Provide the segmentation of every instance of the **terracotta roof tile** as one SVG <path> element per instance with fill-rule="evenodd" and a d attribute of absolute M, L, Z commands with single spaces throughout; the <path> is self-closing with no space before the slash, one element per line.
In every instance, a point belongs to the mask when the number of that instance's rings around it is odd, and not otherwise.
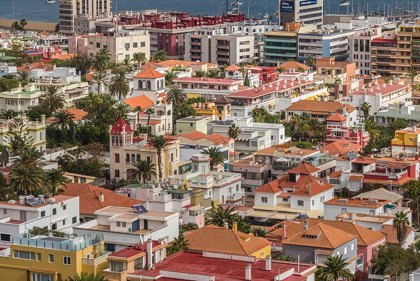
<path fill-rule="evenodd" d="M 279 66 L 284 69 L 286 71 L 292 69 L 296 70 L 296 71 L 300 68 L 305 69 L 303 70 L 308 70 L 312 69 L 308 66 L 304 64 L 299 63 L 295 61 L 288 61 L 284 63 Z"/>
<path fill-rule="evenodd" d="M 350 142 L 346 140 L 338 140 L 336 141 L 331 143 L 319 149 L 322 151 L 326 151 L 331 155 L 336 155 L 336 154 L 340 155 L 344 155 L 348 153 L 349 152 L 355 152 L 359 151 L 363 147 L 362 146 Z"/>
<path fill-rule="evenodd" d="M 134 78 L 138 78 L 151 79 L 155 79 L 165 77 L 165 75 L 155 70 L 151 67 L 148 67 L 144 69 L 144 70 L 137 74 L 132 77 Z"/>
<path fill-rule="evenodd" d="M 337 113 L 343 114 L 343 104 L 339 102 L 331 101 L 323 101 L 305 100 L 301 100 L 299 101 L 294 103 L 285 110 L 294 111 L 309 111 L 315 113 L 326 113 L 330 114 Z M 349 104 L 345 104 L 346 106 L 346 111 L 348 112 L 352 112 L 356 109 L 355 108 Z"/>
<path fill-rule="evenodd" d="M 336 171 L 332 173 L 328 176 L 331 178 L 339 178 L 341 176 L 342 172 L 343 171 Z"/>
<path fill-rule="evenodd" d="M 88 112 L 72 107 L 74 108 L 70 108 L 66 109 L 67 112 L 74 115 L 73 121 L 79 121 L 83 119 L 88 113 Z"/>
<path fill-rule="evenodd" d="M 387 242 L 393 244 L 399 244 L 399 242 L 397 238 L 397 234 L 396 229 L 392 226 L 394 225 L 383 225 L 382 234 L 384 234 L 386 237 Z M 404 239 L 404 243 L 405 242 L 413 228 L 411 227 L 407 227 L 407 230 L 406 235 Z"/>
<path fill-rule="evenodd" d="M 133 131 L 130 126 L 131 125 L 127 124 L 125 120 L 121 117 L 117 120 L 117 121 L 112 127 L 110 131 L 111 134 L 121 134 L 123 129 L 124 126 L 127 133 L 132 133 Z"/>
<path fill-rule="evenodd" d="M 336 113 L 334 114 L 325 120 L 328 121 L 334 121 L 339 122 L 346 121 L 347 118 L 342 115 L 338 113 Z"/>
<path fill-rule="evenodd" d="M 236 65 L 233 64 L 231 65 L 224 70 L 228 71 L 239 71 L 240 69 L 240 67 Z"/>
<path fill-rule="evenodd" d="M 139 96 L 131 97 L 123 100 L 123 102 L 130 106 L 130 107 L 134 109 L 135 108 L 138 106 L 139 106 L 144 110 L 154 105 L 154 102 L 149 98 L 145 95 L 141 95 Z"/>
<path fill-rule="evenodd" d="M 79 209 L 80 213 L 85 214 L 93 214 L 97 211 L 108 206 L 128 207 L 132 207 L 132 205 L 141 204 L 145 202 L 140 200 L 135 199 L 125 196 L 114 193 L 113 191 L 88 184 L 68 183 L 65 188 L 63 193 L 64 195 L 79 196 Z M 100 202 L 99 197 L 100 193 L 104 194 L 104 202 Z"/>
<path fill-rule="evenodd" d="M 189 248 L 192 250 L 214 252 L 231 254 L 242 255 L 250 255 L 272 244 L 264 238 L 256 237 L 240 232 L 212 225 L 209 225 L 196 230 L 184 233 L 185 237 L 189 244 Z"/>
<path fill-rule="evenodd" d="M 288 170 L 288 173 L 302 174 L 306 174 L 308 175 L 313 173 L 319 171 L 319 169 L 312 166 L 308 164 L 304 161 L 303 160 L 302 164 L 297 167 L 290 170 Z"/>
<path fill-rule="evenodd" d="M 216 133 L 209 135 L 206 134 L 199 131 L 194 131 L 178 135 L 186 138 L 192 140 L 206 139 L 211 141 L 215 143 L 216 144 L 224 144 L 229 142 L 230 140 L 230 138 L 226 137 Z"/>

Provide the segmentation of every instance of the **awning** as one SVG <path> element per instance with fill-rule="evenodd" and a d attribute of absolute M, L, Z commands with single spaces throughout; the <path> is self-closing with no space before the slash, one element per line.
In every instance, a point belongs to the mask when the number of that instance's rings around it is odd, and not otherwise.
<path fill-rule="evenodd" d="M 385 206 L 384 204 L 384 208 L 386 208 L 392 210 L 396 208 L 396 206 L 390 204 L 386 204 Z"/>
<path fill-rule="evenodd" d="M 275 104 L 274 103 L 270 103 L 269 106 L 273 107 Z"/>

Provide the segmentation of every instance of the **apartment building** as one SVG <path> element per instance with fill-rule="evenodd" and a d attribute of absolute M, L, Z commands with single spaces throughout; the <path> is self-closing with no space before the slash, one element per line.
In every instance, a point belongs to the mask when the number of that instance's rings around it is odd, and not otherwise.
<path fill-rule="evenodd" d="M 96 34 L 91 34 L 87 36 L 88 44 L 87 49 L 87 53 L 90 57 L 94 56 L 103 48 L 107 48 L 109 51 L 111 60 L 115 62 L 121 62 L 126 59 L 133 60 L 133 54 L 140 52 L 145 54 L 148 61 L 150 58 L 150 35 L 148 30 L 138 30 L 132 31 L 124 30 L 120 28 L 116 33 Z"/>
<path fill-rule="evenodd" d="M 403 119 L 407 121 L 410 126 L 416 126 L 420 127 L 420 106 L 416 105 L 411 101 L 404 101 L 397 103 L 389 104 L 387 108 L 382 109 L 377 112 L 374 117 L 375 123 L 381 126 L 388 126 L 398 119 Z"/>
<path fill-rule="evenodd" d="M 308 26 L 299 29 L 298 36 L 298 62 L 305 63 L 309 56 L 315 57 L 334 57 L 337 62 L 342 61 L 340 62 L 348 61 L 349 57 L 349 38 L 355 34 L 354 30 L 331 29 L 318 29 L 314 26 Z M 300 2 L 306 2 L 305 0 Z"/>
<path fill-rule="evenodd" d="M 41 115 L 41 120 L 37 121 L 31 121 L 23 114 L 22 116 L 14 119 L 4 120 L 0 120 L 0 142 L 4 145 L 9 145 L 9 138 L 5 136 L 7 136 L 9 132 L 9 125 L 15 122 L 22 120 L 23 130 L 22 128 L 22 133 L 28 133 L 29 137 L 33 140 L 33 146 L 37 148 L 40 152 L 45 151 L 46 147 L 46 129 L 47 127 L 46 122 L 45 115 Z"/>
<path fill-rule="evenodd" d="M 374 38 L 371 43 L 372 53 L 372 61 L 371 59 L 372 67 L 372 74 L 378 74 L 382 76 L 398 75 L 399 65 L 397 61 L 398 41 L 397 36 L 395 31 L 391 32 L 384 33 L 382 37 Z"/>
<path fill-rule="evenodd" d="M 73 196 L 59 195 L 46 199 L 41 195 L 36 198 L 32 196 L 20 196 L 19 201 L 9 200 L 8 202 L 0 201 L 0 211 L 2 215 L 0 222 L 0 247 L 8 247 L 12 242 L 12 238 L 16 235 L 23 234 L 34 227 L 45 228 L 49 230 L 71 233 L 73 227 L 79 223 L 79 198 Z"/>
<path fill-rule="evenodd" d="M 415 23 L 409 23 L 400 25 L 397 37 L 398 46 L 397 51 L 397 62 L 399 67 L 396 71 L 400 74 L 405 74 L 411 67 L 417 70 L 420 70 L 420 22 L 416 21 Z"/>
<path fill-rule="evenodd" d="M 316 25 L 317 27 L 321 27 L 323 23 L 323 8 L 324 0 L 279 0 L 279 25 L 284 26 L 288 23 L 295 22 L 299 22 L 305 25 Z"/>
<path fill-rule="evenodd" d="M 157 150 L 147 142 L 147 135 L 142 135 L 142 137 L 133 137 L 134 130 L 121 117 L 110 129 L 110 170 L 112 179 L 126 179 L 135 178 L 134 171 L 138 169 L 132 165 L 141 160 L 146 160 L 151 162 L 157 166 L 158 162 Z M 178 174 L 179 152 L 179 141 L 175 138 L 171 138 L 170 144 L 163 149 L 162 154 L 161 169 L 163 178 Z M 159 173 L 157 167 L 157 180 Z"/>
<path fill-rule="evenodd" d="M 119 207 L 109 206 L 95 212 L 97 218 L 79 225 L 72 230 L 79 236 L 93 236 L 102 235 L 105 243 L 105 249 L 108 251 L 118 251 L 128 246 L 132 246 L 149 239 L 161 239 L 167 242 L 172 241 L 179 233 L 179 216 L 178 212 L 170 212 L 150 210 L 146 210 L 143 205 L 135 205 L 132 207 Z"/>
<path fill-rule="evenodd" d="M 297 32 L 289 31 L 291 32 L 283 31 L 272 31 L 264 34 L 264 51 L 263 62 L 265 66 L 275 67 L 290 60 L 290 59 L 297 60 L 297 48 L 298 50 L 297 41 Z"/>
<path fill-rule="evenodd" d="M 181 88 L 188 94 L 188 98 L 204 97 L 211 100 L 216 99 L 231 93 L 238 91 L 239 87 L 244 81 L 240 79 L 234 79 L 236 80 L 225 78 L 221 79 L 217 78 L 210 78 L 204 77 L 200 78 L 196 77 L 182 77 L 174 80 L 176 86 Z"/>
<path fill-rule="evenodd" d="M 350 50 L 349 55 L 349 61 L 356 63 L 356 66 L 359 70 L 359 75 L 370 75 L 372 71 L 371 63 L 372 53 L 372 49 L 371 47 L 373 38 L 374 39 L 382 36 L 381 27 L 371 27 L 373 28 L 368 28 L 362 32 L 355 34 L 349 38 L 349 46 Z"/>
<path fill-rule="evenodd" d="M 82 14 L 93 15 L 98 15 L 101 13 L 107 13 L 111 12 L 111 0 L 95 0 L 97 1 L 89 0 L 59 0 L 59 19 L 60 33 L 64 35 L 69 36 L 74 35 L 75 26 L 74 25 L 74 18 L 78 15 Z"/>
<path fill-rule="evenodd" d="M 33 281 L 52 281 L 65 280 L 83 272 L 90 274 L 99 274 L 108 267 L 107 257 L 109 253 L 104 251 L 104 242 L 101 236 L 66 238 L 36 235 L 31 237 L 22 234 L 13 237 L 13 239 L 11 247 L 0 251 L 0 269 L 3 280 L 18 281 L 32 280 Z"/>

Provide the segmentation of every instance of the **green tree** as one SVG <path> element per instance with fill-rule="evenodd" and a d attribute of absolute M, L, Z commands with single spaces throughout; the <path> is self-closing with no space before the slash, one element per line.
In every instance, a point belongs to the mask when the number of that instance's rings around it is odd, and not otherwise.
<path fill-rule="evenodd" d="M 266 233 L 264 229 L 260 228 L 252 228 L 251 233 L 256 237 L 265 237 Z"/>
<path fill-rule="evenodd" d="M 126 118 L 127 114 L 131 112 L 132 112 L 132 110 L 130 106 L 122 102 L 118 102 L 120 103 L 115 104 L 113 108 L 113 111 L 114 119 L 117 120 L 121 117 L 124 118 Z"/>
<path fill-rule="evenodd" d="M 23 86 L 28 84 L 30 75 L 30 72 L 26 71 L 20 71 L 16 74 L 18 75 L 18 79 L 22 84 Z"/>
<path fill-rule="evenodd" d="M 97 52 L 95 56 L 94 55 L 92 63 L 93 68 L 102 73 L 106 71 L 108 69 L 110 61 L 111 61 L 110 52 L 107 48 L 103 48 L 98 52 Z"/>
<path fill-rule="evenodd" d="M 218 78 L 219 76 L 219 69 L 210 69 L 206 74 L 207 77 L 210 78 Z"/>
<path fill-rule="evenodd" d="M 370 117 L 369 116 L 369 112 L 371 108 L 371 106 L 368 102 L 364 102 L 361 106 L 361 110 L 363 111 L 365 119 L 366 118 Z"/>
<path fill-rule="evenodd" d="M 20 23 L 20 25 L 22 29 L 22 31 L 25 31 L 25 27 L 27 24 L 27 23 L 26 19 L 21 19 L 19 25 Z"/>
<path fill-rule="evenodd" d="M 213 171 L 214 169 L 214 167 L 216 167 L 224 163 L 224 157 L 222 152 L 219 147 L 208 147 L 210 148 L 203 149 L 203 154 L 205 154 L 209 156 L 211 160 L 210 161 L 210 170 Z"/>
<path fill-rule="evenodd" d="M 130 91 L 129 83 L 128 80 L 123 73 L 117 73 L 112 77 L 111 82 L 109 86 L 109 89 L 112 96 L 117 97 L 120 102 L 122 98 L 126 98 Z"/>
<path fill-rule="evenodd" d="M 23 42 L 19 40 L 13 39 L 9 47 L 9 55 L 16 58 L 16 59 L 20 59 L 24 54 L 24 46 Z"/>
<path fill-rule="evenodd" d="M 205 217 L 206 221 L 205 224 L 207 225 L 212 224 L 220 227 L 224 227 L 225 222 L 226 222 L 232 226 L 232 223 L 234 219 L 234 215 L 232 213 L 234 210 L 234 208 L 229 206 L 225 209 L 224 209 L 219 205 L 216 207 L 214 207 L 207 212 Z"/>
<path fill-rule="evenodd" d="M 404 196 L 411 199 L 411 206 L 415 211 L 414 213 L 416 218 L 417 224 L 420 224 L 420 215 L 419 217 L 420 211 L 420 181 L 416 180 L 410 180 L 402 185 L 402 189 L 404 190 Z"/>
<path fill-rule="evenodd" d="M 189 244 L 182 233 L 181 232 L 177 238 L 174 238 L 174 240 L 169 248 L 168 247 L 169 253 L 167 254 L 171 255 L 180 251 L 187 250 L 189 250 Z"/>
<path fill-rule="evenodd" d="M 93 81 L 97 84 L 98 90 L 97 89 L 98 96 L 101 92 L 102 85 L 103 85 L 107 86 L 106 79 L 106 74 L 104 73 L 99 73 L 92 75 L 92 77 Z"/>
<path fill-rule="evenodd" d="M 67 281 L 107 281 L 103 275 L 98 273 L 96 275 L 93 273 L 82 272 L 79 276 L 79 274 L 75 274 L 74 277 L 68 277 L 69 280 Z"/>
<path fill-rule="evenodd" d="M 202 70 L 198 70 L 194 72 L 194 77 L 201 78 L 206 76 L 206 71 Z"/>
<path fill-rule="evenodd" d="M 347 267 L 346 257 L 345 259 L 341 256 L 328 256 L 326 261 L 324 262 L 323 266 L 318 267 L 316 274 L 317 277 L 316 280 L 330 281 L 334 281 L 344 279 L 349 280 L 353 280 L 354 276 Z"/>
<path fill-rule="evenodd" d="M 151 138 L 149 142 L 152 147 L 156 149 L 157 156 L 158 160 L 158 169 L 159 179 L 163 179 L 162 166 L 162 153 L 166 147 L 170 144 L 170 140 L 167 136 L 163 135 L 159 135 L 161 136 L 154 136 Z"/>
<path fill-rule="evenodd" d="M 147 62 L 146 54 L 141 52 L 138 52 L 133 54 L 133 58 L 132 60 L 136 62 L 139 67 L 143 66 L 141 65 Z"/>
<path fill-rule="evenodd" d="M 402 245 L 404 241 L 408 230 L 408 226 L 410 225 L 409 220 L 406 214 L 402 211 L 401 211 L 397 213 L 396 213 L 395 217 L 393 220 L 393 226 L 396 230 L 397 234 L 397 238 L 400 246 Z"/>
<path fill-rule="evenodd" d="M 234 142 L 236 142 L 236 139 L 239 137 L 240 133 L 240 128 L 235 125 L 237 124 L 232 124 L 228 131 L 228 136 L 233 139 L 234 139 Z M 234 148 L 233 159 L 235 159 L 235 145 L 234 143 Z"/>
<path fill-rule="evenodd" d="M 244 86 L 250 87 L 248 86 L 250 86 L 250 82 L 248 73 L 246 73 L 244 84 Z"/>
<path fill-rule="evenodd" d="M 0 113 L 1 118 L 6 119 L 8 120 L 13 119 L 18 116 L 18 112 L 15 111 L 11 109 L 7 109 L 9 110 L 6 110 Z"/>
<path fill-rule="evenodd" d="M 43 93 L 40 97 L 40 104 L 41 106 L 46 108 L 48 111 L 50 115 L 57 110 L 64 108 L 65 104 L 65 100 L 64 96 L 60 87 L 55 85 L 48 85 Z"/>
<path fill-rule="evenodd" d="M 310 55 L 307 60 L 306 63 L 306 64 L 312 68 L 313 68 L 313 67 L 315 64 L 315 58 L 314 60 L 313 56 Z"/>
<path fill-rule="evenodd" d="M 62 191 L 64 186 L 65 187 L 67 186 L 65 185 L 71 181 L 65 176 L 64 177 L 64 172 L 60 169 L 51 169 L 46 172 L 45 177 L 45 182 L 47 185 L 48 190 L 50 194 L 50 197 L 56 195 Z"/>
<path fill-rule="evenodd" d="M 169 58 L 166 51 L 164 50 L 158 50 L 152 57 L 151 61 L 156 61 L 160 62 L 168 60 Z"/>
<path fill-rule="evenodd" d="M 365 129 L 368 133 L 369 131 L 370 139 L 374 144 L 380 137 L 380 132 L 376 124 L 373 119 L 374 118 L 368 118 L 370 119 L 366 119 L 364 123 Z"/>
<path fill-rule="evenodd" d="M 139 181 L 141 177 L 143 179 L 143 183 L 146 183 L 146 180 L 154 176 L 156 177 L 156 165 L 146 160 L 140 160 L 134 164 L 134 166 L 136 169 L 133 173 L 133 175 L 138 176 L 139 176 Z"/>
<path fill-rule="evenodd" d="M 282 67 L 278 66 L 277 68 L 276 66 L 276 71 L 277 71 L 281 74 L 285 69 Z"/>
<path fill-rule="evenodd" d="M 412 68 L 410 68 L 407 73 L 407 76 L 411 78 L 411 85 L 413 88 L 414 84 L 414 81 L 415 77 L 419 75 L 419 74 L 416 69 Z"/>
<path fill-rule="evenodd" d="M 178 78 L 177 73 L 176 75 L 176 71 L 175 73 L 173 69 L 172 71 L 166 71 L 165 74 L 165 85 L 168 86 L 174 84 L 174 80 Z"/>
<path fill-rule="evenodd" d="M 29 134 L 27 126 L 25 121 L 21 118 L 15 118 L 8 123 L 8 131 L 5 137 L 7 139 L 12 156 L 16 156 L 22 151 L 30 147 L 34 144 L 34 140 Z"/>
<path fill-rule="evenodd" d="M 286 261 L 292 262 L 296 262 L 297 260 L 297 259 L 292 257 L 288 255 L 279 255 L 281 256 L 277 256 L 277 257 L 273 259 L 277 260 Z"/>
<path fill-rule="evenodd" d="M 42 169 L 32 166 L 23 165 L 19 165 L 14 167 L 10 170 L 9 176 L 10 182 L 10 187 L 16 190 L 18 193 L 26 195 L 32 192 L 36 192 L 42 188 L 43 182 L 44 173 Z"/>
<path fill-rule="evenodd" d="M 221 78 L 225 78 L 226 74 L 226 68 L 229 66 L 226 64 L 222 64 L 224 65 L 219 66 L 219 77 Z"/>
<path fill-rule="evenodd" d="M 247 74 L 248 74 L 248 69 L 246 65 L 241 65 L 243 66 L 240 66 L 239 72 L 242 74 L 243 82 L 246 87 L 245 83 Z"/>
<path fill-rule="evenodd" d="M 60 137 L 61 142 L 65 141 L 69 141 L 74 142 L 75 140 L 75 124 L 73 120 L 75 118 L 74 114 L 71 113 L 67 111 L 61 110 L 53 114 L 54 120 L 51 124 L 50 127 L 61 132 Z"/>
<path fill-rule="evenodd" d="M 148 126 L 150 123 L 151 114 L 152 115 L 155 113 L 154 108 L 150 107 L 148 108 L 143 112 L 148 115 L 147 124 Z"/>
<path fill-rule="evenodd" d="M 167 94 L 167 101 L 173 104 L 174 105 L 182 104 L 186 102 L 188 98 L 186 93 L 182 88 L 174 87 L 169 90 Z"/>
<path fill-rule="evenodd" d="M 12 163 L 12 167 L 23 166 L 33 167 L 35 168 L 39 168 L 43 165 L 40 163 L 45 160 L 43 157 L 43 153 L 37 150 L 37 149 L 33 147 L 29 147 L 22 150 L 13 158 Z"/>
<path fill-rule="evenodd" d="M 197 114 L 197 113 L 193 107 L 189 104 L 184 103 L 182 104 L 178 104 L 174 106 L 173 107 L 173 125 L 175 125 L 176 121 L 176 120 L 187 117 L 192 116 L 196 116 Z"/>

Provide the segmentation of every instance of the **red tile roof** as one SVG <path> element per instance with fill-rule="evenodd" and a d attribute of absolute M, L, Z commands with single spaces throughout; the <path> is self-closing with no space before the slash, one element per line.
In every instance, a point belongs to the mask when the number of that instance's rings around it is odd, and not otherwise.
<path fill-rule="evenodd" d="M 132 205 L 141 204 L 145 202 L 140 200 L 135 199 L 125 196 L 117 194 L 112 191 L 108 189 L 102 188 L 88 184 L 68 183 L 65 188 L 63 193 L 64 195 L 79 196 L 79 202 L 80 206 L 79 209 L 80 213 L 85 214 L 93 214 L 97 211 L 108 206 L 128 207 L 132 207 Z M 99 197 L 101 192 L 104 196 L 104 202 L 99 201 Z"/>
<path fill-rule="evenodd" d="M 336 113 L 334 114 L 325 120 L 328 121 L 332 121 L 339 122 L 346 121 L 347 118 L 342 115 L 338 113 Z"/>
<path fill-rule="evenodd" d="M 121 117 L 117 120 L 117 121 L 112 127 L 110 133 L 113 134 L 121 134 L 123 129 L 124 126 L 127 133 L 132 133 L 133 131 L 130 126 L 131 125 L 127 124 L 125 120 Z"/>
<path fill-rule="evenodd" d="M 216 144 L 223 144 L 228 143 L 231 139 L 227 137 L 221 135 L 217 133 L 216 133 L 209 135 L 206 134 L 199 131 L 194 131 L 182 134 L 181 134 L 178 136 L 186 138 L 193 141 L 201 139 L 206 139 L 215 143 Z"/>
<path fill-rule="evenodd" d="M 138 245 L 126 248 L 123 249 L 112 253 L 108 256 L 113 257 L 118 257 L 129 258 L 135 256 L 139 254 L 144 253 L 147 251 L 147 242 L 142 243 L 144 244 L 139 243 Z M 152 249 L 155 249 L 161 246 L 161 245 L 162 244 L 157 241 L 152 241 Z"/>
<path fill-rule="evenodd" d="M 304 161 L 303 160 L 302 164 L 295 168 L 288 170 L 288 173 L 300 174 L 304 174 L 308 175 L 313 173 L 319 171 L 319 169 L 312 166 L 308 164 Z"/>
<path fill-rule="evenodd" d="M 132 77 L 134 78 L 138 78 L 151 79 L 155 79 L 165 77 L 165 75 L 155 70 L 151 67 L 148 67 L 144 69 L 144 70 L 137 74 Z"/>
<path fill-rule="evenodd" d="M 308 66 L 304 64 L 299 63 L 295 61 L 288 61 L 284 63 L 279 66 L 285 70 L 283 71 L 291 70 L 289 69 L 294 69 L 296 71 L 300 68 L 302 68 L 304 70 L 308 70 L 312 69 Z"/>
<path fill-rule="evenodd" d="M 144 110 L 154 105 L 154 102 L 149 98 L 145 95 L 141 95 L 139 96 L 131 97 L 123 100 L 123 102 L 130 106 L 130 107 L 134 109 L 135 108 L 138 106 L 139 106 Z"/>
<path fill-rule="evenodd" d="M 342 114 L 343 112 L 343 106 L 345 105 L 346 107 L 346 111 L 348 112 L 352 112 L 357 109 L 350 105 L 351 104 L 344 104 L 339 102 L 331 101 L 325 101 L 305 100 L 301 100 L 297 102 L 296 102 L 289 106 L 286 110 L 291 111 L 307 111 L 315 113 L 325 113 L 329 114 L 338 113 Z"/>
<path fill-rule="evenodd" d="M 393 244 L 397 244 L 398 246 L 399 242 L 397 236 L 397 232 L 393 225 L 383 225 L 383 228 L 381 232 L 386 236 L 386 238 L 387 242 Z M 406 234 L 404 238 L 404 242 L 405 242 L 409 235 L 413 229 L 413 228 L 408 226 Z"/>
<path fill-rule="evenodd" d="M 361 150 L 362 146 L 350 142 L 346 140 L 338 140 L 334 142 L 329 144 L 324 147 L 320 148 L 321 151 L 325 151 L 329 153 L 327 154 L 333 155 L 337 155 L 335 154 L 341 155 L 345 155 L 349 152 L 356 152 Z"/>
<path fill-rule="evenodd" d="M 88 113 L 88 112 L 82 110 L 77 108 L 71 107 L 73 108 L 70 108 L 66 109 L 67 112 L 74 115 L 73 121 L 79 121 L 83 119 Z"/>
<path fill-rule="evenodd" d="M 236 65 L 232 64 L 234 65 L 231 65 L 224 70 L 226 71 L 239 71 L 240 69 L 240 67 Z"/>

